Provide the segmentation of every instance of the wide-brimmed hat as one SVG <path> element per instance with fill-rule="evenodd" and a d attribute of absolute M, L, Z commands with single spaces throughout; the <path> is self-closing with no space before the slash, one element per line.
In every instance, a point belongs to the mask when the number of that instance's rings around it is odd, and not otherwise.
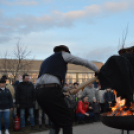
<path fill-rule="evenodd" d="M 124 48 L 123 48 L 118 51 L 119 55 L 123 54 L 124 53 L 134 52 L 134 46 L 130 46 L 132 47 Z"/>
<path fill-rule="evenodd" d="M 58 52 L 62 50 L 66 52 L 70 53 L 69 48 L 67 46 L 63 45 L 58 45 L 60 46 L 55 46 L 53 50 L 54 52 Z"/>

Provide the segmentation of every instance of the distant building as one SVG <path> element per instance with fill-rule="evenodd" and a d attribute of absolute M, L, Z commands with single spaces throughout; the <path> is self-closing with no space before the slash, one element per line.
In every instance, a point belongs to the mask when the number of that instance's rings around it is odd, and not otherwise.
<path fill-rule="evenodd" d="M 79 65 L 69 64 L 68 65 L 68 71 L 66 77 L 66 82 L 69 83 L 70 81 L 73 82 L 77 82 L 81 83 L 93 77 L 94 77 L 94 72 L 91 70 L 85 67 Z M 20 70 L 18 74 L 23 75 L 24 73 L 28 73 L 31 77 L 32 78 L 32 82 L 35 83 L 38 77 L 40 66 L 43 61 L 41 60 L 34 60 L 32 63 L 32 64 L 28 70 L 24 69 L 26 70 L 21 69 L 23 70 Z M 9 78 L 9 82 L 11 82 L 13 77 L 11 71 L 8 70 L 8 74 L 7 72 Z M 103 64 L 104 63 L 98 62 L 92 62 L 99 68 L 101 68 Z M 4 73 L 5 69 L 1 67 L 0 68 L 0 75 L 1 77 Z M 2 59 L 0 59 L 0 62 L 2 62 Z"/>

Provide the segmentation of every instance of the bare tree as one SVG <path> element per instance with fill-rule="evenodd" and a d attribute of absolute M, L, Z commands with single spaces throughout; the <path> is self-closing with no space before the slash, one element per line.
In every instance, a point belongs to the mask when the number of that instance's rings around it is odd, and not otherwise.
<path fill-rule="evenodd" d="M 119 46 L 121 46 L 121 48 L 124 48 L 125 45 L 128 32 L 128 23 L 127 26 L 125 30 L 122 35 L 122 39 L 121 42 L 119 38 Z"/>
<path fill-rule="evenodd" d="M 1 62 L 1 66 L 0 68 L 4 68 L 5 71 L 4 71 L 6 75 L 7 75 L 9 71 L 12 75 L 13 81 L 15 81 L 17 76 L 20 74 L 18 73 L 27 73 L 29 72 L 31 68 L 33 63 L 34 57 L 30 60 L 27 60 L 27 58 L 31 55 L 31 51 L 27 51 L 27 46 L 22 45 L 24 46 L 22 46 L 20 43 L 20 41 L 18 41 L 14 48 L 13 53 L 10 57 L 10 59 L 6 58 L 9 57 L 6 55 L 8 55 L 6 51 L 5 56 L 5 57 L 2 63 Z"/>
<path fill-rule="evenodd" d="M 8 73 L 8 54 L 7 50 L 4 54 L 4 56 L 2 58 L 0 66 L 1 74 L 3 74 L 7 75 Z"/>

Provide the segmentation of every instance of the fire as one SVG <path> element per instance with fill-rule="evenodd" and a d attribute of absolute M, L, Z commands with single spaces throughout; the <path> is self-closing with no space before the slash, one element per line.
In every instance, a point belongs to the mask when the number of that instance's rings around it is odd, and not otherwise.
<path fill-rule="evenodd" d="M 118 109 L 122 110 L 122 107 L 125 105 L 126 101 L 124 98 L 122 101 L 120 97 L 117 97 L 116 100 L 116 104 L 112 109 L 113 113 L 116 109 Z"/>
<path fill-rule="evenodd" d="M 121 100 L 121 97 L 117 97 L 117 93 L 114 89 L 113 91 L 115 96 L 116 101 L 116 105 L 113 107 L 112 108 L 113 113 L 116 109 L 118 109 L 122 110 L 122 107 L 125 106 L 126 100 L 124 99 Z"/>
<path fill-rule="evenodd" d="M 116 103 L 114 107 L 111 107 L 112 112 L 108 113 L 108 116 L 123 116 L 134 115 L 134 112 L 130 110 L 126 110 L 126 105 L 125 107 L 126 101 L 125 99 L 121 99 L 121 97 L 117 97 L 117 92 L 115 90 L 113 91 L 115 95 Z M 132 104 L 131 107 L 132 108 L 134 104 Z M 134 98 L 134 93 L 133 96 Z"/>

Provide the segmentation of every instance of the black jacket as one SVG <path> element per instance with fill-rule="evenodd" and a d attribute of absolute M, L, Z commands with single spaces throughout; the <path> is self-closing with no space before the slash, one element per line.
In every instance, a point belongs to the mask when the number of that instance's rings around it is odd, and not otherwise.
<path fill-rule="evenodd" d="M 0 89 L 0 109 L 4 110 L 5 109 L 9 109 L 13 108 L 13 101 L 12 96 L 9 90 L 10 89 L 6 89 L 4 90 Z"/>
<path fill-rule="evenodd" d="M 32 108 L 33 107 L 33 103 L 35 99 L 34 88 L 33 84 L 30 82 L 23 82 L 19 83 L 16 89 L 16 104 L 19 104 L 19 107 L 22 108 Z"/>
<path fill-rule="evenodd" d="M 101 107 L 99 102 L 91 102 L 93 103 L 89 103 L 89 107 L 90 105 L 93 109 L 93 112 L 96 113 L 100 113 Z"/>
<path fill-rule="evenodd" d="M 117 91 L 117 95 L 123 97 L 121 98 L 126 98 L 128 102 L 132 102 L 133 100 L 134 82 L 134 71 L 133 64 L 129 61 L 132 61 L 129 57 L 125 56 L 111 56 L 107 61 L 102 67 L 99 74 L 99 78 L 101 85 L 102 89 L 104 89 L 111 88 L 116 90 Z M 132 56 L 133 60 L 134 60 L 134 55 Z M 126 55 L 128 55 L 127 53 Z"/>

